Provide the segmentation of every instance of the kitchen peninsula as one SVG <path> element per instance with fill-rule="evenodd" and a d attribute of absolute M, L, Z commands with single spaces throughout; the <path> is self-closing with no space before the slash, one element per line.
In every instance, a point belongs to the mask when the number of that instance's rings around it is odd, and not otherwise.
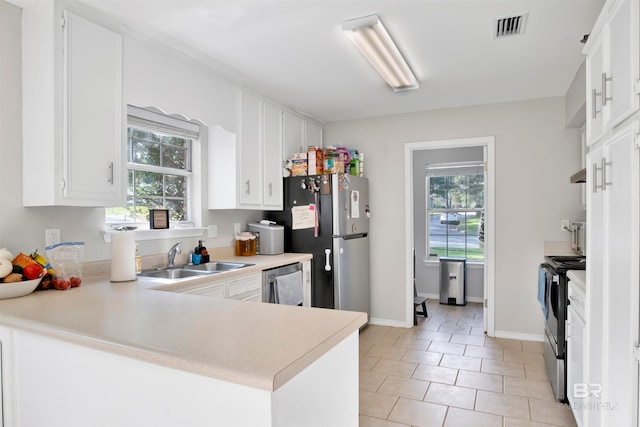
<path fill-rule="evenodd" d="M 132 282 L 110 283 L 107 277 L 84 277 L 82 286 L 66 291 L 38 291 L 25 297 L 0 301 L 0 332 L 4 425 L 264 425 L 358 425 L 358 330 L 368 321 L 365 313 L 299 307 L 211 298 L 179 292 L 176 284 L 140 279 Z M 302 254 L 251 257 L 252 267 L 216 274 L 216 279 L 231 278 L 288 263 L 308 260 L 310 256 Z M 188 280 L 189 284 L 207 283 L 207 276 Z"/>

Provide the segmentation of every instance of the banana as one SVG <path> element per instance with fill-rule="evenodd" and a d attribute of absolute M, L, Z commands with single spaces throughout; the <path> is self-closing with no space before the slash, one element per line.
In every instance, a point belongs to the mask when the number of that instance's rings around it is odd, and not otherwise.
<path fill-rule="evenodd" d="M 36 248 L 36 250 L 29 256 L 37 263 L 46 269 L 48 274 L 52 275 L 53 276 L 55 275 L 55 271 L 45 257 L 44 257 L 38 253 Z"/>

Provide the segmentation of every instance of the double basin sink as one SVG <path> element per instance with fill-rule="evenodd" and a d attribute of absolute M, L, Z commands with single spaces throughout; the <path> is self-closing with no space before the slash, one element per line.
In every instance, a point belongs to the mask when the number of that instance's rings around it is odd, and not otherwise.
<path fill-rule="evenodd" d="M 142 277 L 164 279 L 171 279 L 175 280 L 199 276 L 204 276 L 251 266 L 255 264 L 231 262 L 214 262 L 196 265 L 185 265 L 159 268 L 150 270 L 146 270 L 138 275 Z"/>

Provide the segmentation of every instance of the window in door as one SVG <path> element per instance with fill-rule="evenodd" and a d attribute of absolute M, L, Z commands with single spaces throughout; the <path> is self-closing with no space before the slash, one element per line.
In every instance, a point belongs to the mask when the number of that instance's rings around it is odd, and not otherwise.
<path fill-rule="evenodd" d="M 465 258 L 472 261 L 484 261 L 484 167 L 482 162 L 462 162 L 458 163 L 430 164 L 426 166 L 427 236 L 427 252 L 430 258 L 437 258 L 445 256 Z"/>
<path fill-rule="evenodd" d="M 127 206 L 106 208 L 106 223 L 128 223 L 149 224 L 149 209 L 169 209 L 171 223 L 190 221 L 191 211 L 190 200 L 192 180 L 192 143 L 199 138 L 199 125 L 143 109 L 130 106 L 128 112 L 127 147 Z"/>

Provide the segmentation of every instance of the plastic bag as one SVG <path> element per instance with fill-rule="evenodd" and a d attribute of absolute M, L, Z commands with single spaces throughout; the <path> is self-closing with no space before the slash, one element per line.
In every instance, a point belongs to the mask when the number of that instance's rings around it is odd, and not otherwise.
<path fill-rule="evenodd" d="M 55 276 L 53 280 L 53 288 L 61 290 L 66 290 L 72 287 L 81 286 L 82 268 L 84 249 L 84 242 L 64 242 L 58 244 L 46 247 L 47 257 L 55 272 Z"/>

